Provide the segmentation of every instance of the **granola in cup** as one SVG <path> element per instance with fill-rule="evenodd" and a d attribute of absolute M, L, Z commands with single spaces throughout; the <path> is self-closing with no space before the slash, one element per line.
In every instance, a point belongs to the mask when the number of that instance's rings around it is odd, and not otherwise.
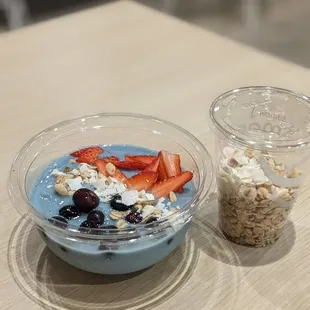
<path fill-rule="evenodd" d="M 224 234 L 232 241 L 239 244 L 257 247 L 263 247 L 276 242 L 281 235 L 301 187 L 310 162 L 309 150 L 310 134 L 310 98 L 287 90 L 269 87 L 248 87 L 234 90 L 223 94 L 214 101 L 210 109 L 210 114 L 214 131 L 217 137 L 217 183 L 219 214 L 219 224 Z"/>

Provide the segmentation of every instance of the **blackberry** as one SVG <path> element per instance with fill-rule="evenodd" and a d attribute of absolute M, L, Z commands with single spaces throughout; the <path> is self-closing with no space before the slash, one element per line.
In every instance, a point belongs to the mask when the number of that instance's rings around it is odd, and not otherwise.
<path fill-rule="evenodd" d="M 140 213 L 136 212 L 132 212 L 126 216 L 125 219 L 128 222 L 132 224 L 137 224 L 141 222 L 143 218 Z"/>
<path fill-rule="evenodd" d="M 132 208 L 133 206 L 134 205 L 128 206 L 122 203 L 122 200 L 120 195 L 115 195 L 110 202 L 111 207 L 115 210 L 120 211 L 126 211 Z"/>

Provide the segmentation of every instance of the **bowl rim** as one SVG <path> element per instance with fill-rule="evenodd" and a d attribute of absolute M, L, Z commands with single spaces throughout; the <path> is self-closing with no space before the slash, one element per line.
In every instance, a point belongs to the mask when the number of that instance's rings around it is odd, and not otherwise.
<path fill-rule="evenodd" d="M 121 113 L 114 112 L 110 113 L 102 113 L 83 116 L 62 121 L 44 129 L 27 141 L 21 148 L 15 157 L 11 166 L 8 184 L 8 189 L 10 200 L 17 211 L 24 219 L 34 221 L 38 228 L 43 230 L 46 228 L 62 237 L 66 236 L 72 238 L 79 238 L 97 240 L 105 239 L 109 240 L 121 237 L 122 235 L 130 233 L 133 238 L 142 236 L 138 233 L 142 230 L 152 234 L 157 231 L 161 231 L 175 223 L 180 223 L 185 217 L 185 221 L 182 224 L 189 222 L 193 214 L 193 208 L 199 200 L 199 205 L 207 202 L 214 180 L 214 168 L 211 156 L 200 140 L 187 130 L 178 125 L 166 120 L 148 115 L 132 113 Z M 35 209 L 23 191 L 25 186 L 25 182 L 19 183 L 17 172 L 22 165 L 22 159 L 25 155 L 28 148 L 38 139 L 45 134 L 52 131 L 56 128 L 64 127 L 69 124 L 78 123 L 86 120 L 104 117 L 120 117 L 153 121 L 164 125 L 170 127 L 186 136 L 194 147 L 199 150 L 199 158 L 204 158 L 202 164 L 205 176 L 208 176 L 208 181 L 204 180 L 199 176 L 199 182 L 194 197 L 176 213 L 171 214 L 155 222 L 147 224 L 139 224 L 135 226 L 135 230 L 131 227 L 111 230 L 102 228 L 97 229 L 87 228 L 81 231 L 77 226 L 68 224 L 66 228 L 59 227 L 42 217 Z M 21 199 L 29 208 L 30 212 L 23 214 L 17 209 L 16 201 Z M 38 157 L 41 154 L 35 154 L 34 159 Z"/>

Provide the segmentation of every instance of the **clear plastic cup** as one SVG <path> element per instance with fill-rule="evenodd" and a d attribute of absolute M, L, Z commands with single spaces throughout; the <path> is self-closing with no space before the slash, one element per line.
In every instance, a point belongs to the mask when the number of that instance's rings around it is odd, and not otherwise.
<path fill-rule="evenodd" d="M 247 87 L 230 91 L 218 97 L 212 104 L 210 108 L 210 115 L 212 122 L 212 127 L 217 137 L 217 154 L 216 158 L 217 174 L 217 185 L 219 209 L 219 224 L 224 234 L 232 241 L 239 244 L 258 247 L 263 247 L 274 243 L 281 235 L 309 167 L 310 159 L 309 149 L 310 135 L 310 99 L 302 94 L 283 89 L 268 87 Z"/>

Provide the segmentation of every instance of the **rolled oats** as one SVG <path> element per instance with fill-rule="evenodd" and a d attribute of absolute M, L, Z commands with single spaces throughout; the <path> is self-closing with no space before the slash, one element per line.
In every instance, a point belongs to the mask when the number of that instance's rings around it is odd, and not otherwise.
<path fill-rule="evenodd" d="M 54 189 L 56 193 L 63 196 L 68 195 L 68 191 L 66 187 L 63 183 L 55 183 Z"/>
<path fill-rule="evenodd" d="M 171 202 L 177 202 L 177 198 L 175 193 L 172 191 L 169 193 L 169 198 Z"/>
<path fill-rule="evenodd" d="M 110 218 L 114 220 L 118 220 L 121 219 L 127 215 L 132 211 L 129 210 L 127 211 L 122 212 L 118 211 L 114 211 L 110 212 Z"/>
<path fill-rule="evenodd" d="M 286 188 L 275 185 L 267 178 L 259 165 L 259 158 L 254 154 L 253 150 L 249 149 L 244 152 L 234 150 L 230 148 L 226 150 L 228 156 L 223 152 L 226 157 L 219 168 L 217 175 L 219 210 L 219 216 L 221 229 L 227 237 L 236 243 L 258 247 L 263 247 L 275 243 L 281 234 L 286 222 L 296 195 L 297 188 Z M 295 169 L 286 175 L 286 166 L 270 156 L 266 156 L 268 164 L 271 168 L 279 174 L 293 178 L 298 177 L 302 174 Z"/>
<path fill-rule="evenodd" d="M 267 207 L 265 206 L 269 204 L 272 202 L 268 199 L 264 199 L 263 201 L 262 199 L 257 207 L 260 205 L 260 206 Z"/>
<path fill-rule="evenodd" d="M 153 212 L 154 215 L 161 215 L 162 213 L 162 211 L 158 209 L 155 209 Z"/>
<path fill-rule="evenodd" d="M 268 198 L 269 194 L 268 190 L 267 189 L 263 187 L 259 187 L 257 190 L 257 196 L 262 200 L 264 200 Z"/>
<path fill-rule="evenodd" d="M 120 229 L 122 228 L 126 228 L 128 225 L 128 224 L 125 220 L 121 219 L 116 222 L 116 227 Z"/>
<path fill-rule="evenodd" d="M 146 200 L 142 201 L 139 201 L 138 204 L 142 206 L 149 205 L 156 205 L 158 201 L 156 200 Z"/>
<path fill-rule="evenodd" d="M 243 193 L 244 197 L 247 199 L 252 201 L 255 200 L 256 196 L 257 196 L 257 192 L 255 188 L 253 187 L 249 187 L 251 188 L 247 188 Z"/>
<path fill-rule="evenodd" d="M 80 176 L 80 174 L 81 174 L 79 170 L 75 169 L 73 169 L 72 171 L 71 169 L 71 174 L 74 176 Z"/>
<path fill-rule="evenodd" d="M 116 169 L 115 165 L 111 163 L 107 163 L 106 167 L 105 168 L 107 172 L 110 176 L 113 176 L 115 173 Z"/>

